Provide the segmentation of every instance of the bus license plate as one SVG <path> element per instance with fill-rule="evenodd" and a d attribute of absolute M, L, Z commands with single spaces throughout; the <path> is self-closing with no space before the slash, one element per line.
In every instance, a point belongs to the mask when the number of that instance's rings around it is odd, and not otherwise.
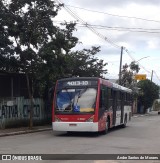
<path fill-rule="evenodd" d="M 77 124 L 69 124 L 69 126 L 77 126 Z"/>

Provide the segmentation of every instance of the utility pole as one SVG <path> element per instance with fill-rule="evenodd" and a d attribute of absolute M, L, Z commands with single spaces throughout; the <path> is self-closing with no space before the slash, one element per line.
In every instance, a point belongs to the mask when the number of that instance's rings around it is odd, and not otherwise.
<path fill-rule="evenodd" d="M 151 81 L 152 83 L 153 75 L 153 71 L 152 69 L 151 77 Z"/>
<path fill-rule="evenodd" d="M 123 51 L 124 47 L 122 45 L 121 50 L 120 62 L 119 73 L 119 85 L 121 85 L 121 73 L 122 65 L 122 61 Z"/>

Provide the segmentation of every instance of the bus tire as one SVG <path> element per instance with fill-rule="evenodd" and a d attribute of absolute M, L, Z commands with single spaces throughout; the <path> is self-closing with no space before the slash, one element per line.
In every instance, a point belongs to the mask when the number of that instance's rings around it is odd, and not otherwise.
<path fill-rule="evenodd" d="M 124 129 L 127 125 L 127 115 L 125 115 L 124 124 L 123 122 L 122 126 Z"/>
<path fill-rule="evenodd" d="M 110 124 L 110 122 L 109 118 L 107 118 L 105 128 L 106 129 L 102 132 L 104 135 L 108 133 L 109 128 Z"/>

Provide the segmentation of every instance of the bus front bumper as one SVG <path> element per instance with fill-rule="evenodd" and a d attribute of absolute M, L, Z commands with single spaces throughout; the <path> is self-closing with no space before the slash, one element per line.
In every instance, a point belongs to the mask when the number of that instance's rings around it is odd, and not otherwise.
<path fill-rule="evenodd" d="M 72 131 L 87 132 L 97 132 L 98 130 L 98 122 L 94 123 L 95 122 L 52 122 L 52 127 L 54 131 Z"/>

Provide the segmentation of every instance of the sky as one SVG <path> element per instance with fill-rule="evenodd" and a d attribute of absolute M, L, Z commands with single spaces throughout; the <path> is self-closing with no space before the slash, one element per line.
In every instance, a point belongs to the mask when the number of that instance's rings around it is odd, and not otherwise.
<path fill-rule="evenodd" d="M 118 78 L 120 62 L 121 47 L 124 47 L 122 59 L 122 66 L 126 63 L 129 64 L 133 61 L 139 64 L 140 68 L 139 74 L 146 74 L 148 79 L 151 79 L 152 69 L 153 73 L 152 81 L 160 86 L 160 63 L 159 65 L 160 57 L 160 0 L 131 0 L 133 1 L 125 0 L 97 0 L 99 1 L 91 0 L 56 0 L 56 2 L 64 3 L 65 7 L 60 10 L 54 20 L 55 22 L 64 21 L 77 21 L 77 31 L 74 32 L 74 35 L 79 38 L 79 40 L 83 44 L 78 44 L 77 49 L 89 48 L 93 46 L 100 46 L 101 51 L 96 55 L 96 57 L 103 60 L 109 64 L 105 67 L 109 72 L 104 76 L 110 79 L 116 79 Z M 72 15 L 69 13 L 72 12 Z"/>

